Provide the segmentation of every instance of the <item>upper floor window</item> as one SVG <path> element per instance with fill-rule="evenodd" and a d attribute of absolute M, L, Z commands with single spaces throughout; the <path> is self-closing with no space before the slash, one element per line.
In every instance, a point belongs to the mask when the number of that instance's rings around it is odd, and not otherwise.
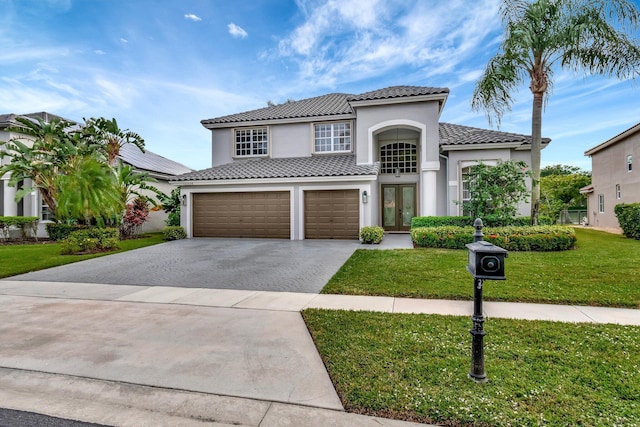
<path fill-rule="evenodd" d="M 347 123 L 334 123 L 316 124 L 314 127 L 314 152 L 318 153 L 339 152 L 351 152 L 351 128 L 350 123 L 346 122 Z"/>
<path fill-rule="evenodd" d="M 235 129 L 235 156 L 238 157 L 261 156 L 266 156 L 268 153 L 268 131 L 266 127 L 261 128 L 239 129 Z"/>
<path fill-rule="evenodd" d="M 631 172 L 632 170 L 632 155 L 628 155 L 627 158 L 627 168 L 628 172 Z"/>
<path fill-rule="evenodd" d="M 415 143 L 401 142 L 396 142 L 381 146 L 380 151 L 380 156 L 381 174 L 396 174 L 417 173 L 417 147 Z"/>
<path fill-rule="evenodd" d="M 621 199 L 621 188 L 620 184 L 616 184 L 616 195 L 617 199 Z"/>

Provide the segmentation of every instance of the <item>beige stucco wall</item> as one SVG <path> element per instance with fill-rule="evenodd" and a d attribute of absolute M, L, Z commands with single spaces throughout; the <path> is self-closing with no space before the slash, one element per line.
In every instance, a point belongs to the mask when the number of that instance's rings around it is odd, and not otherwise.
<path fill-rule="evenodd" d="M 457 202 L 461 200 L 462 196 L 462 182 L 461 169 L 471 163 L 482 161 L 489 164 L 501 161 L 511 160 L 516 161 L 523 161 L 530 167 L 530 150 L 516 150 L 508 148 L 503 148 L 499 149 L 473 150 L 450 151 L 448 156 L 449 160 L 448 182 L 449 190 L 449 208 L 450 214 L 454 216 L 462 214 L 462 207 Z M 530 215 L 530 204 L 528 200 L 519 204 L 518 209 L 518 215 L 522 216 L 526 216 Z M 531 189 L 531 180 L 527 178 L 526 183 L 528 189 Z"/>
<path fill-rule="evenodd" d="M 614 212 L 615 205 L 623 203 L 635 203 L 640 202 L 640 131 L 592 155 L 592 183 L 594 190 L 588 197 L 588 225 L 614 231 L 620 231 L 619 224 Z M 599 212 L 598 195 L 604 195 L 604 212 Z M 628 173 L 627 160 L 627 155 L 632 155 L 633 161 L 633 170 Z M 620 197 L 619 199 L 616 190 L 616 184 L 620 185 Z"/>

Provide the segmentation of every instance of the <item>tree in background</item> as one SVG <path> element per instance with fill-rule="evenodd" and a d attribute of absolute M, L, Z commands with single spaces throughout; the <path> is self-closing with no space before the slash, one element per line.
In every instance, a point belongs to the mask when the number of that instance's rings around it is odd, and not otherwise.
<path fill-rule="evenodd" d="M 470 199 L 462 203 L 464 213 L 477 219 L 491 214 L 505 221 L 516 217 L 518 203 L 526 200 L 528 195 L 528 189 L 526 185 L 526 178 L 530 176 L 530 171 L 527 171 L 527 163 L 520 161 L 502 161 L 495 166 L 491 166 L 481 162 L 469 168 L 469 173 L 466 178 L 465 187 L 469 193 Z"/>
<path fill-rule="evenodd" d="M 541 172 L 541 196 L 540 213 L 556 220 L 559 218 L 562 212 L 574 206 L 579 207 L 586 206 L 586 195 L 580 193 L 580 189 L 591 183 L 591 177 L 589 172 L 583 171 L 578 167 L 563 165 L 554 165 L 543 168 Z"/>
<path fill-rule="evenodd" d="M 55 119 L 48 123 L 39 118 L 34 120 L 23 117 L 16 117 L 18 125 L 7 128 L 8 132 L 19 132 L 22 136 L 13 139 L 3 145 L 0 151 L 0 157 L 11 156 L 11 162 L 0 167 L 0 175 L 10 174 L 9 185 L 16 186 L 22 183 L 16 194 L 16 201 L 20 200 L 35 189 L 39 192 L 43 200 L 54 213 L 57 208 L 57 200 L 59 191 L 56 180 L 60 174 L 64 174 L 68 167 L 68 159 L 79 154 L 78 149 L 68 131 L 74 124 L 70 122 Z M 26 184 L 30 182 L 31 186 Z"/>
<path fill-rule="evenodd" d="M 16 202 L 35 189 L 39 191 L 43 200 L 59 221 L 66 222 L 80 221 L 86 223 L 119 223 L 128 203 L 136 197 L 148 203 L 156 204 L 152 198 L 144 196 L 140 191 L 145 189 L 157 194 L 159 190 L 147 183 L 156 181 L 147 174 L 139 172 L 117 160 L 120 149 L 125 144 L 132 143 L 144 150 L 144 140 L 132 131 L 118 129 L 116 119 L 108 120 L 102 118 L 85 120 L 85 126 L 54 118 L 48 123 L 40 119 L 34 120 L 23 117 L 16 117 L 17 125 L 7 129 L 21 135 L 0 146 L 0 157 L 11 156 L 11 162 L 0 167 L 0 176 L 6 173 L 11 174 L 10 185 L 22 183 L 16 194 Z"/>
<path fill-rule="evenodd" d="M 114 118 L 110 120 L 101 117 L 97 118 L 84 119 L 85 123 L 82 129 L 83 138 L 94 144 L 97 152 L 103 154 L 106 158 L 107 163 L 112 166 L 116 165 L 116 160 L 122 147 L 127 144 L 131 144 L 136 145 L 143 153 L 145 146 L 144 139 L 136 133 L 127 129 L 121 130 L 118 126 L 116 119 Z"/>
<path fill-rule="evenodd" d="M 533 173 L 533 182 L 531 196 L 531 217 L 533 225 L 537 223 L 540 194 L 542 110 L 552 88 L 554 70 L 563 68 L 578 72 L 616 77 L 620 79 L 636 76 L 640 71 L 640 45 L 626 34 L 636 30 L 640 21 L 640 11 L 634 1 L 620 0 L 538 0 L 533 2 L 526 0 L 502 0 L 500 10 L 504 26 L 504 37 L 499 52 L 489 62 L 474 91 L 472 105 L 473 109 L 486 111 L 490 124 L 494 118 L 499 125 L 504 112 L 509 111 L 514 100 L 513 93 L 526 82 L 533 96 L 532 121 L 531 165 Z"/>

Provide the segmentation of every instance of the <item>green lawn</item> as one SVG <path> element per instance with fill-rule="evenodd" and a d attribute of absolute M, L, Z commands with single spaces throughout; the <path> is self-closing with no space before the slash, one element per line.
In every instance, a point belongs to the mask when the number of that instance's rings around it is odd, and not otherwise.
<path fill-rule="evenodd" d="M 576 228 L 578 241 L 576 250 L 557 252 L 510 252 L 506 261 L 506 281 L 486 281 L 484 288 L 485 300 L 612 306 L 640 308 L 640 241 L 590 229 Z M 468 300 L 473 298 L 472 278 L 466 270 L 467 250 L 419 249 L 403 250 L 358 250 L 332 278 L 322 292 L 343 294 L 400 296 L 422 298 L 464 299 Z"/>
<path fill-rule="evenodd" d="M 346 409 L 351 412 L 452 426 L 562 426 L 571 425 L 594 426 L 640 426 L 640 327 L 490 319 L 485 326 L 485 365 L 489 383 L 477 384 L 467 378 L 470 366 L 471 320 L 464 317 L 339 311 L 308 309 L 303 314 L 314 340 Z"/>
<path fill-rule="evenodd" d="M 148 233 L 141 238 L 121 241 L 119 244 L 120 249 L 116 251 L 105 253 L 85 255 L 61 255 L 61 245 L 58 243 L 40 243 L 17 245 L 8 245 L 0 246 L 0 278 L 4 278 L 20 274 L 44 269 L 75 262 L 106 255 L 135 249 L 164 242 L 162 233 Z"/>

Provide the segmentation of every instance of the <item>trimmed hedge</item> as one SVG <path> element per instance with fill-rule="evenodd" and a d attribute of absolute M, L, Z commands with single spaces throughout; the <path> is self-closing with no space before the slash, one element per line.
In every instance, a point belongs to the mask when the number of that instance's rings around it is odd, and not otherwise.
<path fill-rule="evenodd" d="M 359 235 L 360 239 L 363 244 L 379 244 L 382 240 L 384 236 L 384 229 L 379 226 L 365 226 L 360 229 Z"/>
<path fill-rule="evenodd" d="M 65 239 L 69 237 L 72 232 L 80 230 L 84 230 L 89 227 L 85 225 L 72 224 L 56 223 L 49 223 L 45 226 L 47 231 L 50 239 L 56 241 L 60 241 Z"/>
<path fill-rule="evenodd" d="M 94 227 L 86 229 L 73 231 L 67 238 L 61 241 L 62 250 L 62 254 L 69 254 L 90 253 L 103 252 L 118 249 L 118 243 L 119 229 L 107 228 L 108 229 Z"/>
<path fill-rule="evenodd" d="M 484 240 L 511 251 L 555 251 L 568 250 L 574 247 L 576 240 L 574 228 L 559 226 L 530 226 L 524 227 L 511 226 L 507 227 L 483 228 Z M 465 245 L 473 241 L 474 227 L 465 227 L 448 226 L 444 227 L 419 227 L 411 230 L 411 237 L 415 247 L 423 247 L 453 249 L 465 249 Z"/>
<path fill-rule="evenodd" d="M 187 238 L 187 234 L 184 228 L 180 226 L 166 226 L 163 231 L 164 239 L 169 241 L 183 239 Z"/>
<path fill-rule="evenodd" d="M 37 240 L 37 229 L 39 222 L 39 217 L 10 216 L 0 216 L 0 240 L 8 240 L 11 227 L 19 228 L 23 239 L 31 236 Z"/>
<path fill-rule="evenodd" d="M 619 204 L 614 207 L 614 211 L 624 235 L 627 237 L 640 240 L 640 203 L 635 203 L 631 204 Z"/>
<path fill-rule="evenodd" d="M 421 217 L 412 217 L 411 228 L 426 227 L 433 227 L 452 226 L 463 227 L 472 226 L 476 218 L 465 216 L 426 216 Z M 530 217 L 525 216 L 514 218 L 507 220 L 492 215 L 488 215 L 482 218 L 483 224 L 486 227 L 522 226 L 529 226 L 531 223 Z M 539 216 L 538 221 L 538 225 L 553 225 L 554 222 L 552 218 L 544 216 Z"/>

